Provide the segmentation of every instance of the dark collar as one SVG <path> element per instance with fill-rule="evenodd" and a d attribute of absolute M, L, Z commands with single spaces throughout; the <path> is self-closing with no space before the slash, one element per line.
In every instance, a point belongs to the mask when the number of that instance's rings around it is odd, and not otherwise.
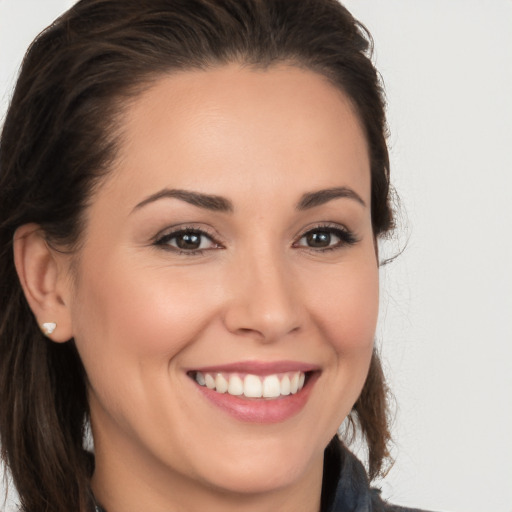
<path fill-rule="evenodd" d="M 380 501 L 380 493 L 376 490 L 371 488 L 368 479 L 366 472 L 361 462 L 335 437 L 331 441 L 325 451 L 321 511 L 326 512 L 380 512 Z"/>
<path fill-rule="evenodd" d="M 324 463 L 324 472 L 322 492 L 322 503 L 321 512 L 427 512 L 421 510 L 402 507 L 392 505 L 383 500 L 379 489 L 371 487 L 366 471 L 362 463 L 335 437 L 325 450 Z"/>

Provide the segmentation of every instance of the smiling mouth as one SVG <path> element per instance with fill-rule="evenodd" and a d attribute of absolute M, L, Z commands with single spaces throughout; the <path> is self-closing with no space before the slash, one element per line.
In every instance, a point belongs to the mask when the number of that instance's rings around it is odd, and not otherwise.
<path fill-rule="evenodd" d="M 199 386 L 207 388 L 221 394 L 226 394 L 243 398 L 254 399 L 261 398 L 270 400 L 296 394 L 302 390 L 311 372 L 295 371 L 271 374 L 266 376 L 261 375 L 219 372 L 206 372 L 195 371 L 189 372 L 189 376 L 194 379 Z"/>

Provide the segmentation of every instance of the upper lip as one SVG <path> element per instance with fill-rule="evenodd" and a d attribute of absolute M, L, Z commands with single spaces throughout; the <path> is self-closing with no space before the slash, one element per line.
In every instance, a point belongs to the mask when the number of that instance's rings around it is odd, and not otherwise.
<path fill-rule="evenodd" d="M 305 372 L 317 371 L 321 368 L 315 364 L 293 361 L 277 361 L 273 362 L 255 361 L 242 361 L 230 363 L 192 368 L 188 371 L 193 371 L 205 373 L 239 373 L 259 375 L 266 375 L 290 372 L 298 371 Z"/>

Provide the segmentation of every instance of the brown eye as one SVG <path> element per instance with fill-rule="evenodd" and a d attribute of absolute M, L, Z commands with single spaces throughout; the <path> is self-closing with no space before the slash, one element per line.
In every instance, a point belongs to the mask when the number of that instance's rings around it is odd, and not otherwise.
<path fill-rule="evenodd" d="M 176 245 L 179 249 L 186 250 L 196 250 L 200 248 L 202 240 L 202 235 L 195 233 L 183 233 L 174 237 Z"/>
<path fill-rule="evenodd" d="M 156 245 L 173 250 L 187 252 L 192 254 L 204 250 L 218 247 L 218 244 L 215 243 L 209 235 L 200 230 L 196 230 L 186 229 L 166 234 L 156 241 Z"/>
<path fill-rule="evenodd" d="M 310 232 L 304 237 L 307 245 L 313 248 L 323 248 L 331 246 L 331 241 L 333 237 L 330 232 L 324 231 L 317 231 L 315 232 Z M 338 237 L 334 237 L 335 239 Z"/>
<path fill-rule="evenodd" d="M 346 229 L 339 227 L 321 226 L 305 233 L 294 246 L 320 250 L 331 249 L 335 249 L 354 244 L 358 241 L 354 235 Z"/>

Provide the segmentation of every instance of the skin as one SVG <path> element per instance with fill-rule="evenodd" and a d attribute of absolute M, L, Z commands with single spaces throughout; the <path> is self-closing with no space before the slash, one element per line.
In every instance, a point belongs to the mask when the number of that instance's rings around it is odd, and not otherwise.
<path fill-rule="evenodd" d="M 371 358 L 378 305 L 378 270 L 370 213 L 370 170 L 366 139 L 348 98 L 318 74 L 286 65 L 257 71 L 235 64 L 207 71 L 187 71 L 160 79 L 129 106 L 123 119 L 121 145 L 114 169 L 95 194 L 87 213 L 87 225 L 79 252 L 71 258 L 29 239 L 18 253 L 18 269 L 36 253 L 41 264 L 29 263 L 23 279 L 25 290 L 45 286 L 46 294 L 32 292 L 31 304 L 41 324 L 52 314 L 59 326 L 51 337 L 58 342 L 73 336 L 88 374 L 91 417 L 96 453 L 96 470 L 91 483 L 96 496 L 109 512 L 228 511 L 319 511 L 324 448 L 351 409 L 362 388 Z M 304 408 L 286 421 L 269 424 L 239 421 L 205 399 L 186 370 L 243 361 L 285 361 L 309 362 L 321 369 Z M 163 189 L 177 189 L 224 197 L 232 204 L 232 211 L 211 211 L 178 198 L 163 198 L 136 206 Z M 207 231 L 201 253 L 185 254 L 173 248 L 174 238 L 158 246 L 155 241 L 178 226 Z M 301 211 L 296 205 L 306 193 L 345 186 L 355 197 L 337 197 Z M 329 229 L 349 230 L 356 242 L 346 244 L 332 232 L 328 250 L 308 246 L 304 233 Z M 57 306 L 44 305 L 52 297 Z"/>

